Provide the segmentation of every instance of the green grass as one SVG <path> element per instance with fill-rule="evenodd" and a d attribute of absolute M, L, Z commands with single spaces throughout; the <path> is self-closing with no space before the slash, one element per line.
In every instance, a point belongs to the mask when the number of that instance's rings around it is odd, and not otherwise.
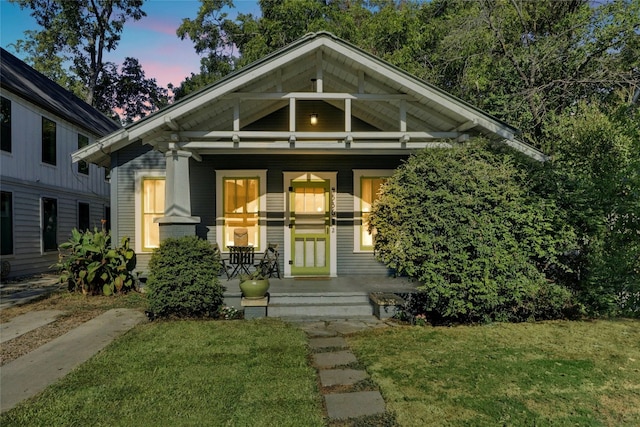
<path fill-rule="evenodd" d="M 530 324 L 495 324 L 486 326 L 442 328 L 414 327 L 377 330 L 351 337 L 349 341 L 359 359 L 379 385 L 388 407 L 401 426 L 640 426 L 640 322 L 629 320 L 583 322 L 549 322 Z"/>
<path fill-rule="evenodd" d="M 156 322 L 138 327 L 40 395 L 8 412 L 0 418 L 2 426 L 286 426 L 323 426 L 322 402 L 317 388 L 316 371 L 309 366 L 307 341 L 303 332 L 280 321 L 255 321 L 208 322 L 202 321 Z"/>

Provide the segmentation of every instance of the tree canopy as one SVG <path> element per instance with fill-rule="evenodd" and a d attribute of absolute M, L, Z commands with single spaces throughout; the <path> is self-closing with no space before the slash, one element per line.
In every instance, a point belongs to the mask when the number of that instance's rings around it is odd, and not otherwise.
<path fill-rule="evenodd" d="M 180 92 L 181 96 L 224 75 L 292 42 L 309 32 L 327 30 L 348 41 L 520 128 L 524 140 L 546 151 L 553 148 L 545 137 L 550 119 L 583 99 L 596 99 L 605 103 L 616 103 L 622 96 L 627 102 L 632 100 L 640 80 L 640 0 L 615 0 L 600 4 L 584 0 L 559 1 L 551 0 L 484 0 L 476 2 L 461 0 L 408 1 L 376 0 L 344 0 L 260 1 L 261 16 L 239 13 L 234 21 L 221 11 L 234 7 L 231 0 L 203 1 L 196 19 L 184 19 L 178 31 L 179 37 L 193 39 L 196 52 L 203 55 L 201 76 L 192 75 Z"/>
<path fill-rule="evenodd" d="M 114 63 L 105 61 L 105 54 L 116 49 L 126 21 L 130 19 L 137 21 L 147 15 L 142 9 L 143 0 L 106 0 L 97 2 L 93 0 L 9 0 L 29 10 L 41 28 L 26 32 L 26 39 L 16 42 L 16 50 L 28 52 L 27 60 L 34 68 L 77 95 L 106 114 L 117 116 L 120 109 L 124 110 L 123 122 L 134 119 L 132 104 L 145 100 L 145 105 L 137 109 L 134 114 L 144 114 L 167 103 L 166 90 L 157 86 L 155 79 L 146 79 L 136 59 L 128 58 L 122 66 L 122 74 Z M 118 85 L 127 83 L 121 90 Z"/>

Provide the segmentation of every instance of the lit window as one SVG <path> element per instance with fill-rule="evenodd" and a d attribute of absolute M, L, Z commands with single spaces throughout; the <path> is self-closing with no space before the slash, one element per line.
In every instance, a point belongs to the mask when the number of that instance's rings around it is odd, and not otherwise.
<path fill-rule="evenodd" d="M 165 182 L 164 178 L 155 178 L 144 178 L 142 182 L 142 251 L 149 251 L 155 248 L 159 247 L 160 242 L 159 229 L 159 224 L 154 222 L 155 219 L 164 216 L 165 202 Z"/>
<path fill-rule="evenodd" d="M 89 165 L 87 162 L 83 161 L 79 161 L 78 164 L 78 173 L 86 175 L 89 175 Z M 89 145 L 89 141 L 88 137 L 84 135 L 78 134 L 78 149 L 81 149 Z"/>
<path fill-rule="evenodd" d="M 52 251 L 57 250 L 57 200 L 50 198 L 42 198 L 42 231 L 43 251 Z"/>
<path fill-rule="evenodd" d="M 354 170 L 354 182 L 353 180 L 354 192 L 354 251 L 359 252 L 372 252 L 374 248 L 376 230 L 369 231 L 370 218 L 374 205 L 380 194 L 381 187 L 388 178 L 393 174 L 394 170 L 380 169 L 368 169 L 366 170 Z"/>
<path fill-rule="evenodd" d="M 1 132 L 0 139 L 1 137 L 0 148 L 1 150 L 10 153 L 12 150 L 12 142 L 11 119 L 11 101 L 1 96 L 0 103 L 0 112 Z"/>
<path fill-rule="evenodd" d="M 378 177 L 363 177 L 361 180 L 361 210 L 362 214 L 361 237 L 361 248 L 373 248 L 376 231 L 374 230 L 369 231 L 369 220 L 374 203 L 378 198 L 380 189 L 386 178 Z"/>
<path fill-rule="evenodd" d="M 48 119 L 43 117 L 42 120 L 42 162 L 47 164 L 56 165 L 56 123 Z"/>
<path fill-rule="evenodd" d="M 260 179 L 257 177 L 223 177 L 223 213 L 224 219 L 223 236 L 223 243 L 226 247 L 234 245 L 234 233 L 237 228 L 246 228 L 248 232 L 248 244 L 259 249 L 260 243 L 259 238 L 260 232 L 259 228 L 260 194 Z"/>

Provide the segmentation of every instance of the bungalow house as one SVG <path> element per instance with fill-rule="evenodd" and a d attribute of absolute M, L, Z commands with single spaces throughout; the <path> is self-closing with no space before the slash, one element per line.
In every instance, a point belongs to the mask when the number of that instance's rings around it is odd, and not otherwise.
<path fill-rule="evenodd" d="M 74 152 L 73 161 L 84 161 L 111 168 L 112 231 L 116 240 L 129 235 L 138 256 L 138 265 L 143 271 L 151 252 L 164 238 L 194 234 L 219 245 L 224 253 L 234 242 L 234 231 L 246 228 L 249 245 L 262 252 L 270 243 L 278 244 L 280 269 L 286 278 L 388 275 L 388 270 L 373 257 L 373 238 L 367 229 L 367 219 L 381 182 L 414 151 L 425 147 L 447 147 L 483 136 L 542 160 L 544 154 L 517 140 L 515 129 L 478 109 L 328 33 L 311 33 L 286 47 L 145 118 Z"/>
<path fill-rule="evenodd" d="M 2 277 L 15 277 L 47 271 L 58 258 L 58 245 L 70 238 L 72 228 L 86 229 L 101 226 L 101 220 L 110 218 L 110 192 L 104 169 L 84 162 L 72 164 L 71 153 L 122 127 L 2 48 L 0 54 L 0 117 L 2 134 L 0 138 L 1 240 Z"/>

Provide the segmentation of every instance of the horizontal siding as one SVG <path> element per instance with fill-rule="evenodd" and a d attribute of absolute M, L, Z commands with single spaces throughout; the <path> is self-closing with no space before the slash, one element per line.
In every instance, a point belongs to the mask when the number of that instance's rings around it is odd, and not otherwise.
<path fill-rule="evenodd" d="M 11 263 L 11 277 L 16 277 L 49 271 L 49 267 L 58 260 L 58 251 L 42 252 L 41 227 L 41 197 L 57 199 L 58 223 L 57 241 L 58 245 L 70 239 L 72 229 L 78 226 L 78 211 L 77 207 L 79 202 L 88 203 L 90 207 L 92 220 L 99 228 L 102 211 L 109 203 L 108 199 L 89 194 L 77 194 L 41 184 L 28 184 L 5 178 L 2 183 L 2 190 L 12 192 L 13 208 L 13 221 L 14 253 L 1 258 Z"/>
<path fill-rule="evenodd" d="M 280 253 L 284 253 L 284 218 L 285 214 L 283 172 L 288 171 L 337 171 L 337 198 L 338 224 L 337 228 L 338 260 L 338 275 L 353 275 L 388 274 L 386 267 L 377 261 L 372 253 L 355 253 L 353 246 L 353 169 L 392 169 L 398 166 L 406 156 L 315 156 L 305 155 L 273 156 L 265 155 L 257 156 L 205 155 L 201 162 L 190 159 L 191 197 L 192 215 L 201 217 L 201 223 L 196 226 L 196 234 L 212 243 L 216 241 L 215 171 L 234 169 L 267 169 L 267 242 L 278 244 Z M 135 219 L 134 179 L 136 170 L 164 168 L 165 161 L 163 155 L 139 144 L 133 144 L 117 153 L 117 163 L 113 169 L 117 171 L 117 188 L 118 237 L 129 236 L 135 239 Z M 138 270 L 146 272 L 150 254 L 138 254 Z M 283 271 L 285 260 L 281 258 L 280 266 Z"/>
<path fill-rule="evenodd" d="M 136 142 L 117 152 L 117 162 L 112 169 L 112 180 L 116 180 L 113 197 L 112 216 L 117 215 L 117 221 L 112 221 L 113 233 L 118 243 L 125 237 L 129 237 L 131 246 L 135 248 L 136 238 L 135 228 L 137 219 L 135 215 L 135 172 L 142 170 L 156 170 L 165 168 L 164 154 L 152 150 L 150 146 Z"/>

